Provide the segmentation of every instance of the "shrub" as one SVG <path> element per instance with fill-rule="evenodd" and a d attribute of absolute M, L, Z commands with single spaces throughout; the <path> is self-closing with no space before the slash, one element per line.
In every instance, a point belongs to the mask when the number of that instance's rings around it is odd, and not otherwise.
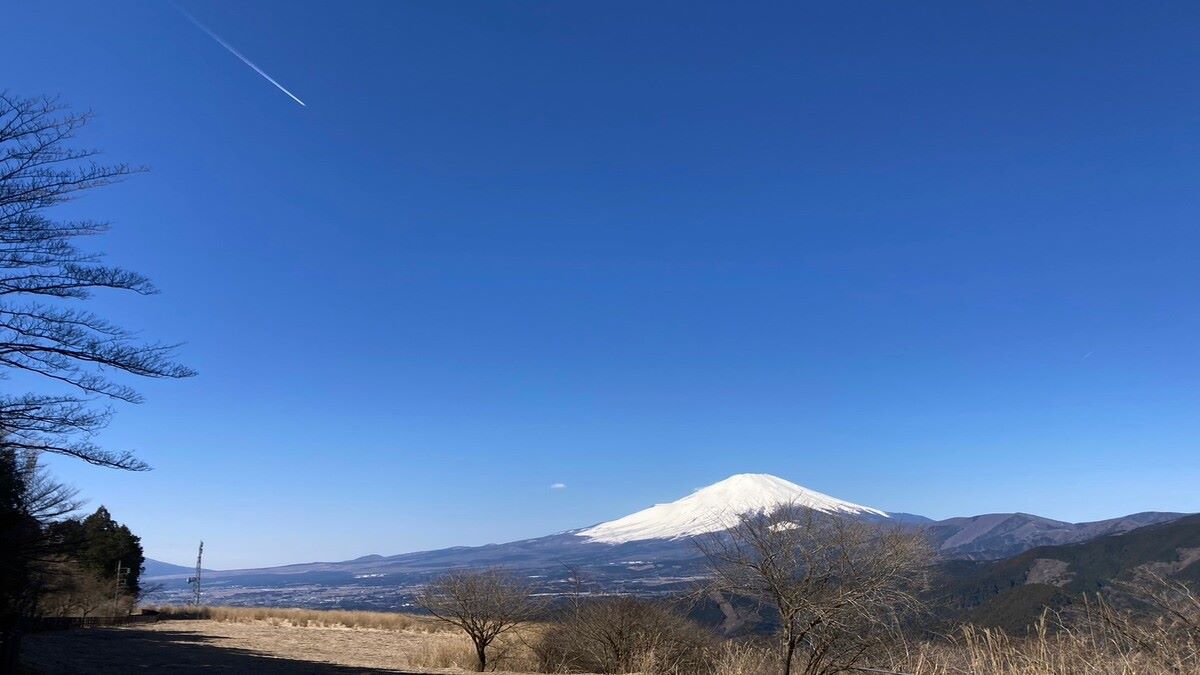
<path fill-rule="evenodd" d="M 549 625 L 539 637 L 533 647 L 542 670 L 549 672 L 626 673 L 697 673 L 706 669 L 707 653 L 714 641 L 710 633 L 663 604 L 631 597 L 613 597 L 572 603 L 559 622 Z"/>

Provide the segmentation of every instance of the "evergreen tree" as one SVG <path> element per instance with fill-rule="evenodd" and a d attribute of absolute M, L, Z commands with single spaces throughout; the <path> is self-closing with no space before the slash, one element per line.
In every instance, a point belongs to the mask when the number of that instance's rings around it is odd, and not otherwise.
<path fill-rule="evenodd" d="M 69 520 L 51 525 L 51 534 L 61 540 L 67 554 L 86 571 L 102 579 L 111 579 L 115 585 L 118 564 L 129 572 L 124 576 L 124 585 L 121 591 L 135 598 L 140 592 L 140 576 L 144 562 L 144 555 L 140 540 L 127 526 L 116 522 L 104 506 L 100 506 L 96 512 L 81 520 Z"/>

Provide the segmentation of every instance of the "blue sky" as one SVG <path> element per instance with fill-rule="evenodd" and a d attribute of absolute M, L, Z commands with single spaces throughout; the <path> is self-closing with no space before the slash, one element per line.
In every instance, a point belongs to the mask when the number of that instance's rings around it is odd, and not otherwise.
<path fill-rule="evenodd" d="M 1200 57 L 1200 6 L 1187 3 L 691 3 L 188 2 L 180 4 L 308 104 L 301 108 L 163 2 L 18 3 L 6 11 L 4 83 L 15 94 L 55 94 L 98 115 L 82 140 L 151 171 L 64 209 L 115 223 L 101 246 L 112 260 L 151 275 L 164 292 L 153 298 L 101 296 L 97 309 L 153 337 L 187 342 L 180 355 L 202 374 L 189 382 L 144 383 L 145 405 L 121 407 L 104 441 L 137 450 L 156 470 L 128 475 L 57 459 L 53 469 L 142 535 L 149 556 L 186 563 L 202 537 L 214 568 L 341 558 L 530 537 L 613 518 L 742 471 L 766 471 L 851 501 L 938 517 L 1016 510 L 1079 521 L 1150 509 L 1200 510 L 1198 306 Z"/>

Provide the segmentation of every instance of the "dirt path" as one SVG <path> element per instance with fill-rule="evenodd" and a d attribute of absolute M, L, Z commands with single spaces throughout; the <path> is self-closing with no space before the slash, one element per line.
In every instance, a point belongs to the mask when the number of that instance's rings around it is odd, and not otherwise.
<path fill-rule="evenodd" d="M 133 627 L 71 630 L 28 635 L 22 650 L 24 662 L 44 675 L 87 673 L 112 675 L 142 672 L 188 673 L 262 673 L 268 675 L 315 673 L 355 674 L 372 673 L 464 673 L 462 669 L 412 667 L 446 657 L 444 650 L 462 651 L 463 644 L 458 635 L 358 629 L 301 627 L 264 623 L 231 623 L 211 621 L 167 621 Z"/>

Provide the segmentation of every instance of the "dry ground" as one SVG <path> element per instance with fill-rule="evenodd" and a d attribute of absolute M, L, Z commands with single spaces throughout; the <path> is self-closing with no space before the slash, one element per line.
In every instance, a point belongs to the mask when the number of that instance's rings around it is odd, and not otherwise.
<path fill-rule="evenodd" d="M 307 673 L 461 673 L 470 668 L 473 660 L 468 641 L 458 633 L 335 627 L 302 627 L 278 621 L 255 621 L 242 623 L 208 620 L 168 620 L 130 627 L 60 631 L 28 635 L 22 650 L 24 662 L 38 673 L 49 675 L 72 673 L 122 674 L 142 672 L 195 673 L 261 673 L 272 675 Z"/>

